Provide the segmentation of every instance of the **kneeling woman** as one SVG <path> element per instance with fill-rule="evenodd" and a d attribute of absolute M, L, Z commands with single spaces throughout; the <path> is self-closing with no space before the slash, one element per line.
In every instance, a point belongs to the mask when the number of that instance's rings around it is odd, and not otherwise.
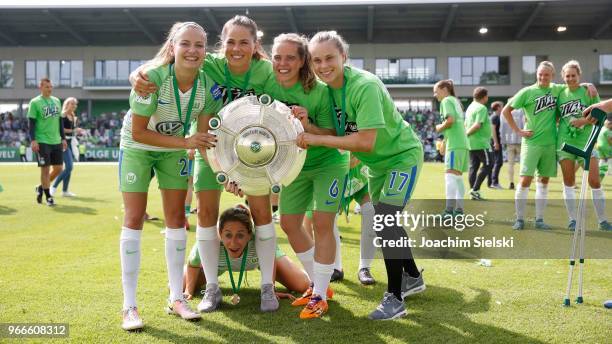
<path fill-rule="evenodd" d="M 243 277 L 245 271 L 254 270 L 259 267 L 259 260 L 255 246 L 252 220 L 249 210 L 241 205 L 225 210 L 221 215 L 219 221 L 219 232 L 221 239 L 221 247 L 218 268 L 219 274 L 229 271 L 233 292 L 232 303 L 237 304 L 240 299 L 238 295 Z M 274 278 L 291 291 L 302 293 L 309 287 L 310 282 L 307 274 L 288 258 L 277 245 L 276 250 L 274 269 Z M 197 242 L 191 250 L 184 278 L 184 295 L 189 299 L 206 283 L 202 267 Z M 290 297 L 289 294 L 276 293 L 279 298 Z M 238 281 L 235 281 L 233 272 L 239 271 Z"/>

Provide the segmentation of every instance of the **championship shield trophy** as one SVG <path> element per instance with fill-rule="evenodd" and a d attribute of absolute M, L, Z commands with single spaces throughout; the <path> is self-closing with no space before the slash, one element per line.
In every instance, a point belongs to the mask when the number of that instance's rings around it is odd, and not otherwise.
<path fill-rule="evenodd" d="M 297 136 L 304 131 L 300 121 L 292 116 L 290 108 L 281 102 L 273 100 L 267 95 L 243 97 L 228 104 L 219 113 L 219 118 L 213 118 L 209 120 L 210 132 L 217 136 L 217 142 L 215 147 L 207 150 L 208 161 L 216 177 L 217 182 L 223 184 L 230 180 L 238 183 L 245 194 L 256 196 L 272 193 L 279 193 L 282 185 L 288 185 L 295 179 L 301 170 L 306 157 L 306 150 L 299 148 L 295 141 Z"/>

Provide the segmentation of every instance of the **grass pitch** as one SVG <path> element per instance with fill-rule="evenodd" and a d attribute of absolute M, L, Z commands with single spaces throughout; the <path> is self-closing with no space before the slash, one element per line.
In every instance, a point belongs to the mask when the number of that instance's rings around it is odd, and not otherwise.
<path fill-rule="evenodd" d="M 200 322 L 190 323 L 164 313 L 167 279 L 164 256 L 163 221 L 146 223 L 142 239 L 142 258 L 138 289 L 139 309 L 147 327 L 141 333 L 126 333 L 120 329 L 120 312 L 122 301 L 118 240 L 122 217 L 122 206 L 116 178 L 117 168 L 111 165 L 75 164 L 70 190 L 79 195 L 73 199 L 57 197 L 57 206 L 53 208 L 35 203 L 34 187 L 40 171 L 32 164 L 0 165 L 0 182 L 5 188 L 0 197 L 0 323 L 70 323 L 69 342 L 89 342 L 172 343 L 197 342 L 234 343 L 238 342 L 287 343 L 349 342 L 354 343 L 404 342 L 449 343 L 499 342 L 564 343 L 608 343 L 612 312 L 602 307 L 602 301 L 612 298 L 612 268 L 609 260 L 587 260 L 585 276 L 585 304 L 568 308 L 561 307 L 568 270 L 567 259 L 494 260 L 491 268 L 480 267 L 474 260 L 417 260 L 419 267 L 425 268 L 426 292 L 407 298 L 408 317 L 396 321 L 374 322 L 366 319 L 367 314 L 375 308 L 387 286 L 382 260 L 374 260 L 373 273 L 378 283 L 371 287 L 362 287 L 356 277 L 359 255 L 359 216 L 352 216 L 349 224 L 341 217 L 341 225 L 345 281 L 331 284 L 336 293 L 330 304 L 330 312 L 321 320 L 305 321 L 298 319 L 299 310 L 282 299 L 280 310 L 272 314 L 259 313 L 259 272 L 250 272 L 241 294 L 242 303 L 234 307 L 229 303 L 230 285 L 226 274 L 219 279 L 225 296 L 220 311 L 204 315 Z M 414 198 L 444 198 L 443 165 L 425 163 Z M 157 216 L 162 214 L 159 192 L 151 186 L 148 211 Z M 485 188 L 485 197 L 512 199 L 514 194 L 508 190 L 489 190 Z M 279 244 L 291 259 L 296 259 L 278 225 Z M 551 180 L 551 197 L 560 197 L 561 183 L 559 178 Z M 235 204 L 239 199 L 224 193 L 222 200 L 222 208 Z M 551 216 L 561 225 L 565 223 L 565 210 Z M 188 246 L 195 241 L 195 233 L 189 232 Z M 612 177 L 605 184 L 609 192 Z M 509 217 L 514 207 L 508 206 Z M 196 223 L 193 215 L 189 222 Z"/>

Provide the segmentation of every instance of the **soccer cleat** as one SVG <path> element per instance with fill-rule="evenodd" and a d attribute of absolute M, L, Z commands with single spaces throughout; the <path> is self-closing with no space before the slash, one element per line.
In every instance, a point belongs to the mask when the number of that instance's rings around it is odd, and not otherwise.
<path fill-rule="evenodd" d="M 524 220 L 520 219 L 517 219 L 514 224 L 513 223 L 512 229 L 517 230 L 523 230 L 525 225 Z"/>
<path fill-rule="evenodd" d="M 568 230 L 572 232 L 574 232 L 576 228 L 576 220 L 571 219 L 568 224 Z"/>
<path fill-rule="evenodd" d="M 503 187 L 498 183 L 494 184 L 493 183 L 490 187 L 494 189 L 503 189 Z"/>
<path fill-rule="evenodd" d="M 460 215 L 464 215 L 463 209 L 462 209 L 459 208 L 454 210 L 452 215 L 455 217 Z"/>
<path fill-rule="evenodd" d="M 39 185 L 35 187 L 35 191 L 37 194 L 36 200 L 38 204 L 42 204 L 42 199 L 43 191 L 41 185 Z"/>
<path fill-rule="evenodd" d="M 68 191 L 64 191 L 62 194 L 62 197 L 76 197 L 77 195 L 73 193 Z"/>
<path fill-rule="evenodd" d="M 122 323 L 122 329 L 128 331 L 138 330 L 143 328 L 144 324 L 142 320 L 139 315 L 138 311 L 136 307 L 131 307 L 126 310 L 122 311 L 123 318 Z"/>
<path fill-rule="evenodd" d="M 313 294 L 313 285 L 311 285 L 303 294 L 302 296 L 294 300 L 291 305 L 294 306 L 303 306 L 307 305 L 311 298 Z M 333 290 L 329 286 L 326 292 L 327 299 L 332 299 L 334 294 Z"/>
<path fill-rule="evenodd" d="M 442 218 L 444 220 L 448 218 L 452 218 L 453 216 L 453 210 L 451 210 L 445 209 L 440 215 Z"/>
<path fill-rule="evenodd" d="M 410 295 L 416 294 L 422 292 L 426 289 L 426 286 L 423 279 L 423 268 L 420 272 L 419 277 L 415 278 L 410 276 L 408 273 L 404 272 L 402 274 L 402 282 L 401 293 L 402 299 Z"/>
<path fill-rule="evenodd" d="M 261 285 L 261 293 L 260 310 L 263 312 L 272 312 L 278 310 L 279 306 L 278 298 L 276 296 L 273 284 L 270 283 Z"/>
<path fill-rule="evenodd" d="M 322 299 L 319 295 L 314 294 L 310 299 L 307 305 L 302 310 L 299 315 L 300 319 L 304 319 L 319 318 L 328 311 L 328 305 L 327 301 Z"/>
<path fill-rule="evenodd" d="M 536 219 L 535 224 L 535 228 L 537 229 L 546 230 L 550 230 L 551 228 L 552 227 L 545 223 L 543 219 Z"/>
<path fill-rule="evenodd" d="M 343 270 L 334 269 L 329 282 L 342 281 L 344 277 L 344 273 Z"/>
<path fill-rule="evenodd" d="M 369 314 L 368 318 L 372 320 L 390 320 L 398 318 L 403 316 L 407 314 L 404 304 L 401 300 L 397 299 L 395 295 L 391 293 L 385 292 L 383 298 L 381 302 L 373 312 Z"/>
<path fill-rule="evenodd" d="M 217 284 L 211 283 L 207 284 L 205 292 L 203 297 L 200 303 L 198 304 L 197 309 L 200 312 L 211 312 L 217 309 L 221 303 L 222 297 L 222 293 Z"/>
<path fill-rule="evenodd" d="M 185 320 L 197 320 L 201 319 L 201 315 L 197 312 L 193 311 L 185 299 L 176 300 L 168 304 L 165 311 L 169 314 L 173 314 L 178 316 Z"/>
<path fill-rule="evenodd" d="M 47 198 L 46 199 L 46 204 L 49 206 L 55 206 L 55 203 L 53 197 L 49 197 Z"/>
<path fill-rule="evenodd" d="M 605 221 L 600 222 L 598 228 L 603 231 L 612 231 L 612 226 L 607 220 L 603 220 Z"/>
<path fill-rule="evenodd" d="M 471 199 L 474 200 L 486 200 L 481 196 L 479 191 L 472 191 L 474 190 L 470 191 Z"/>
<path fill-rule="evenodd" d="M 361 268 L 358 272 L 358 278 L 361 284 L 365 286 L 366 285 L 372 285 L 376 283 L 376 282 L 372 275 L 371 276 L 370 268 Z"/>
<path fill-rule="evenodd" d="M 51 186 L 49 190 L 49 194 L 52 196 L 55 196 L 56 191 L 57 191 L 56 187 Z"/>

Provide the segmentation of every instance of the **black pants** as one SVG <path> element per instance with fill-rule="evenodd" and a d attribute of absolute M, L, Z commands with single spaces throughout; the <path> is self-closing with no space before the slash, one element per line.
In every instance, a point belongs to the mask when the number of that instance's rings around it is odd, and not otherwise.
<path fill-rule="evenodd" d="M 473 191 L 479 191 L 482 183 L 486 177 L 490 174 L 493 164 L 493 152 L 489 149 L 484 149 L 480 150 L 470 150 L 470 156 L 469 181 L 470 186 Z M 481 169 L 480 167 L 481 163 L 483 165 Z M 480 168 L 480 173 L 477 172 Z"/>
<path fill-rule="evenodd" d="M 503 165 L 503 151 L 504 150 L 500 149 L 498 151 L 494 150 L 492 151 L 493 157 L 493 166 L 491 170 L 491 172 L 488 177 L 488 183 L 487 181 L 488 186 L 494 185 L 498 185 L 499 183 L 499 175 L 501 168 Z"/>

